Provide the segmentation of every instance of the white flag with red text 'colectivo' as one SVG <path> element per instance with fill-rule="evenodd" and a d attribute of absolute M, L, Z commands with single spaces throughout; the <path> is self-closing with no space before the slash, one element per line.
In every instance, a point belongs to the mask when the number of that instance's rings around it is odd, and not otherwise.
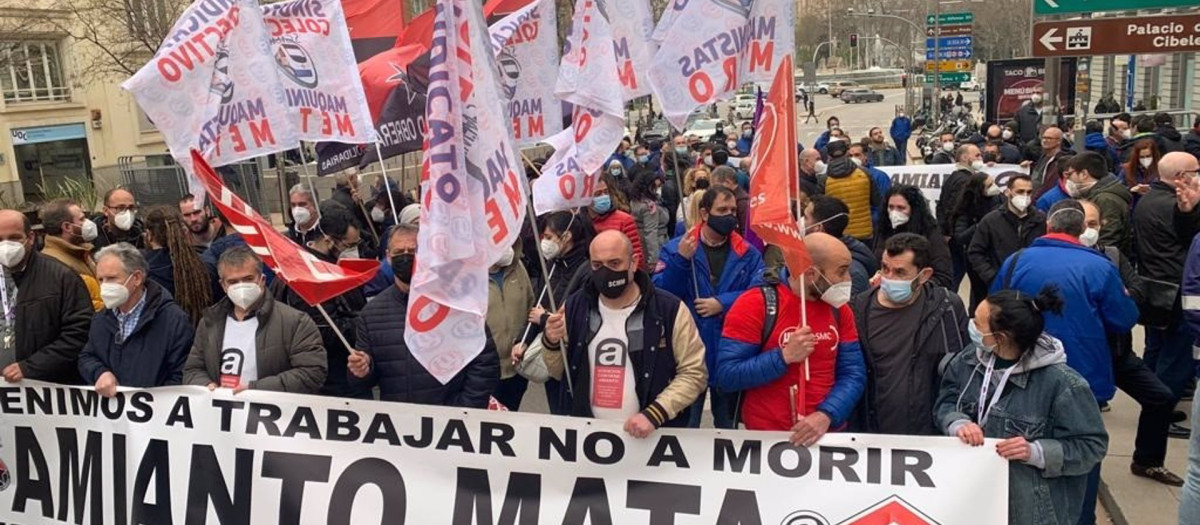
<path fill-rule="evenodd" d="M 121 86 L 129 92 L 162 134 L 171 153 L 189 175 L 189 186 L 193 194 L 203 198 L 203 188 L 191 169 L 191 150 L 196 149 L 211 165 L 218 166 L 298 146 L 298 128 L 286 104 L 285 93 L 261 10 L 254 0 L 199 0 L 186 8 L 149 62 Z"/>
<path fill-rule="evenodd" d="M 566 49 L 562 59 L 556 91 L 560 99 L 573 103 L 572 124 L 566 130 L 547 140 L 556 150 L 543 168 L 542 175 L 533 184 L 534 212 L 539 214 L 581 206 L 590 202 L 596 174 L 624 136 L 623 87 L 618 74 L 612 27 L 600 0 L 578 0 Z"/>
<path fill-rule="evenodd" d="M 274 50 L 275 63 L 282 77 L 286 104 L 297 127 L 300 140 L 350 143 L 368 143 L 376 141 L 376 132 L 358 71 L 341 1 L 337 0 L 293 0 L 262 6 L 264 18 Z"/>
<path fill-rule="evenodd" d="M 489 29 L 499 71 L 503 99 L 517 144 L 522 146 L 535 144 L 563 130 L 562 105 L 554 94 L 559 58 L 556 17 L 554 0 L 536 0 L 491 25 Z"/>
<path fill-rule="evenodd" d="M 499 81 L 480 2 L 473 0 L 437 0 L 433 30 L 426 112 L 426 145 L 423 156 L 421 213 L 416 268 L 411 283 L 404 341 L 414 356 L 436 379 L 446 384 L 484 349 L 488 291 L 488 270 L 517 239 L 527 206 L 524 172 L 502 107 Z"/>
<path fill-rule="evenodd" d="M 667 119 L 678 129 L 682 129 L 689 115 L 697 108 L 726 97 L 748 82 L 771 82 L 784 57 L 794 50 L 794 2 L 789 0 L 691 0 L 671 2 L 655 31 L 655 38 L 661 38 L 661 44 L 649 70 L 650 83 Z"/>

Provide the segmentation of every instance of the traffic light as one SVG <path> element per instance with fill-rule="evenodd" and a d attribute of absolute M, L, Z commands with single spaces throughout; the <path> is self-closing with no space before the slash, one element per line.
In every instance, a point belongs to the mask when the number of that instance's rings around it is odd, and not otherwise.
<path fill-rule="evenodd" d="M 849 47 L 852 48 L 856 48 L 858 45 L 858 35 L 853 33 L 849 35 Z"/>

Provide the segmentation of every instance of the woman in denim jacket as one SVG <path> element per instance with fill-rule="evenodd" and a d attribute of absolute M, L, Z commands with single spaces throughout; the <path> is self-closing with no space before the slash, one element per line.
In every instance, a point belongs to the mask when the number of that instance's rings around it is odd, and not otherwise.
<path fill-rule="evenodd" d="M 956 436 L 970 446 L 983 446 L 985 437 L 1002 440 L 995 444 L 997 454 L 1010 461 L 1009 492 L 1009 523 L 1025 525 L 1075 525 L 1081 511 L 1088 473 L 1105 455 L 1108 438 L 1094 397 L 1086 381 L 1069 366 L 1061 341 L 1043 333 L 1043 315 L 1061 314 L 1063 299 L 1051 284 L 1035 297 L 1012 290 L 999 291 L 980 303 L 968 328 L 974 344 L 957 355 L 946 369 L 935 410 L 936 421 L 947 435 Z"/>

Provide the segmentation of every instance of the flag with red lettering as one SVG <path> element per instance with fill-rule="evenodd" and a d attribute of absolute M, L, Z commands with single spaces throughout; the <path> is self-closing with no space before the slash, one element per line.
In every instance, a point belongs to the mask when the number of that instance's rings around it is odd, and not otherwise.
<path fill-rule="evenodd" d="M 658 50 L 658 44 L 651 39 L 655 27 L 649 3 L 645 0 L 606 0 L 606 12 L 620 14 L 610 18 L 619 79 L 623 88 L 624 100 L 627 101 L 650 94 L 651 88 L 647 75 L 654 57 Z"/>
<path fill-rule="evenodd" d="M 727 97 L 747 82 L 771 82 L 784 57 L 792 53 L 794 45 L 794 2 L 790 0 L 691 0 L 674 2 L 668 6 L 654 34 L 663 44 L 653 59 L 648 75 L 654 92 L 662 106 L 665 117 L 678 129 L 682 129 L 688 116 L 697 108 Z"/>
<path fill-rule="evenodd" d="M 252 208 L 223 184 L 220 177 L 198 152 L 192 150 L 191 157 L 195 173 L 214 204 L 260 259 L 308 304 L 315 305 L 325 302 L 362 285 L 373 278 L 380 265 L 379 261 L 368 259 L 344 259 L 335 264 L 322 261 L 279 232 Z"/>
<path fill-rule="evenodd" d="M 427 132 L 423 160 L 421 210 L 416 269 L 410 289 L 405 340 L 414 357 L 438 380 L 446 384 L 484 349 L 488 291 L 488 270 L 517 239 L 527 206 L 524 174 L 500 100 L 501 90 L 480 3 L 475 0 L 438 0 L 435 6 L 426 115 Z"/>
<path fill-rule="evenodd" d="M 751 151 L 750 198 L 750 224 L 752 231 L 766 242 L 781 247 L 790 275 L 800 275 L 812 264 L 804 243 L 802 233 L 791 211 L 791 200 L 798 197 L 792 183 L 798 174 L 796 147 L 794 85 L 791 56 L 786 56 L 782 61 L 763 106 L 757 134 Z"/>
<path fill-rule="evenodd" d="M 491 24 L 489 30 L 502 84 L 503 100 L 518 145 L 532 145 L 562 131 L 562 105 L 554 94 L 559 60 L 555 5 L 553 0 L 537 0 L 526 4 Z M 492 13 L 514 6 L 517 0 L 488 3 Z"/>
<path fill-rule="evenodd" d="M 286 104 L 285 89 L 260 8 L 254 0 L 231 0 L 227 2 L 197 2 L 185 9 L 155 54 L 145 66 L 122 84 L 162 134 L 171 153 L 189 175 L 189 185 L 193 194 L 202 199 L 204 192 L 191 168 L 191 150 L 196 149 L 209 164 L 216 166 L 299 146 L 298 127 Z"/>
<path fill-rule="evenodd" d="M 285 100 L 297 123 L 299 139 L 311 141 L 334 141 L 344 143 L 368 143 L 376 141 L 376 133 L 360 79 L 340 0 L 293 0 L 262 6 L 264 21 L 268 28 L 277 67 L 283 78 Z"/>
<path fill-rule="evenodd" d="M 572 123 L 566 130 L 548 140 L 557 150 L 543 168 L 542 175 L 534 182 L 533 193 L 535 212 L 539 214 L 579 206 L 590 202 L 596 174 L 624 136 L 623 88 L 618 73 L 611 25 L 603 4 L 596 0 L 577 0 L 572 26 L 560 67 L 556 90 L 558 97 L 573 104 Z"/>

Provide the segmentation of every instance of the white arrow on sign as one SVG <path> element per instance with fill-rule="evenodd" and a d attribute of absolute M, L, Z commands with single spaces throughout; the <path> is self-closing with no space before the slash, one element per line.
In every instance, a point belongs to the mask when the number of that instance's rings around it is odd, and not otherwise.
<path fill-rule="evenodd" d="M 1055 9 L 1059 8 L 1059 4 L 1053 0 L 1044 0 L 1046 4 L 1050 7 Z"/>
<path fill-rule="evenodd" d="M 1047 49 L 1051 51 L 1057 51 L 1057 48 L 1052 44 L 1063 42 L 1064 38 L 1056 35 L 1058 28 L 1052 28 L 1044 34 L 1038 41 Z"/>

